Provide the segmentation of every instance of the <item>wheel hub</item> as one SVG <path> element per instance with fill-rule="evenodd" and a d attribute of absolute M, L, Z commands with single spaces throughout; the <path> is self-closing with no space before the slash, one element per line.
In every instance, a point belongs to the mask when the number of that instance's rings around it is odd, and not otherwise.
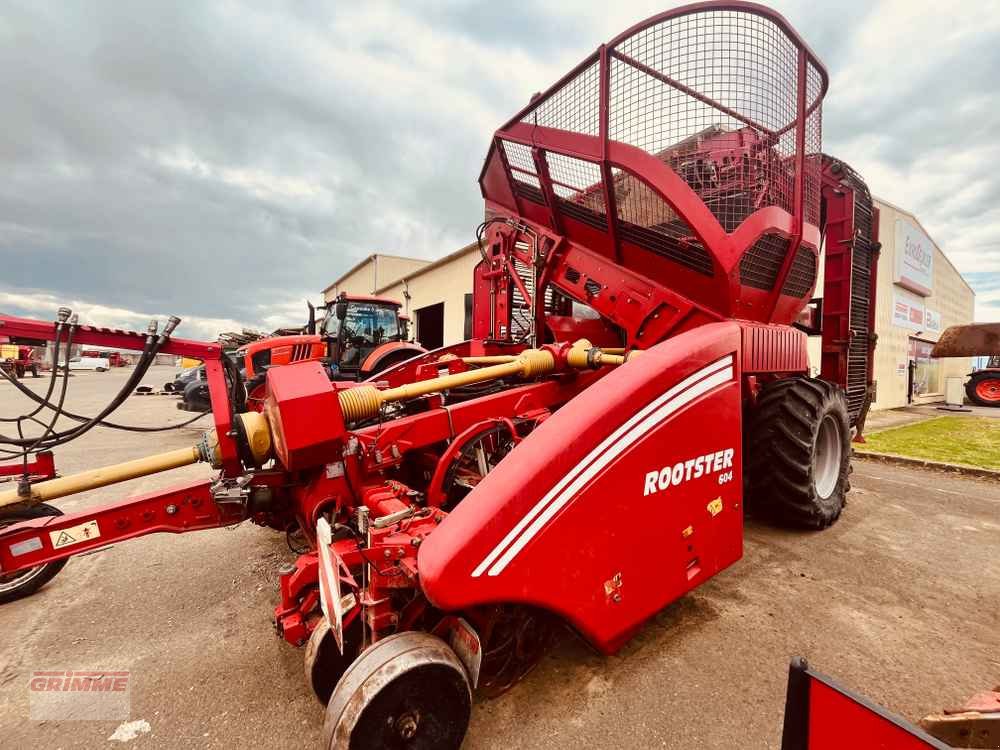
<path fill-rule="evenodd" d="M 1000 378 L 994 378 L 980 380 L 976 387 L 976 393 L 982 400 L 993 402 L 1000 402 Z"/>
<path fill-rule="evenodd" d="M 827 414 L 821 422 L 817 434 L 814 458 L 815 464 L 815 483 L 817 494 L 824 499 L 829 498 L 836 488 L 840 473 L 843 451 L 839 424 L 833 415 Z"/>

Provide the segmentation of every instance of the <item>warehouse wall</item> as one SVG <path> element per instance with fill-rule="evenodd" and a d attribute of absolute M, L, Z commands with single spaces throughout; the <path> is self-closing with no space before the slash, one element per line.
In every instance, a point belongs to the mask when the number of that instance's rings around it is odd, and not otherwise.
<path fill-rule="evenodd" d="M 914 345 L 926 351 L 948 326 L 968 323 L 974 320 L 975 297 L 973 292 L 941 250 L 923 230 L 913 215 L 891 204 L 879 201 L 880 215 L 879 230 L 882 249 L 879 261 L 876 318 L 877 342 L 875 375 L 878 382 L 877 399 L 873 408 L 893 408 L 907 405 L 908 364 L 914 357 Z M 926 392 L 914 398 L 914 403 L 925 403 L 943 400 L 946 378 L 953 376 L 964 377 L 971 369 L 972 360 L 968 358 L 950 358 L 922 363 L 917 372 L 927 384 Z M 905 259 L 907 238 L 912 243 L 926 243 L 931 254 L 932 265 L 927 294 L 913 292 L 904 284 L 896 283 L 900 263 Z M 918 351 L 918 360 L 925 360 Z"/>
<path fill-rule="evenodd" d="M 372 295 L 381 287 L 430 264 L 430 261 L 383 254 L 373 254 L 352 269 L 339 280 L 324 291 L 325 301 L 332 301 L 342 292 L 354 295 Z"/>
<path fill-rule="evenodd" d="M 378 290 L 380 296 L 389 297 L 403 302 L 404 313 L 410 316 L 412 323 L 415 327 L 417 339 L 421 338 L 419 310 L 443 302 L 443 344 L 448 345 L 465 339 L 466 295 L 471 293 L 473 284 L 473 270 L 480 257 L 475 245 L 470 245 L 425 269 L 421 269 L 414 273 Z"/>
<path fill-rule="evenodd" d="M 972 322 L 974 315 L 974 293 L 940 249 L 926 233 L 912 214 L 884 201 L 875 200 L 880 212 L 879 233 L 882 249 L 880 254 L 876 295 L 876 333 L 878 337 L 875 359 L 875 378 L 877 382 L 877 398 L 871 409 L 885 409 L 906 406 L 909 374 L 907 369 L 914 354 L 911 348 L 918 345 L 924 354 L 948 326 Z M 897 253 L 905 253 L 905 239 L 908 234 L 925 242 L 927 250 L 933 253 L 931 282 L 926 290 L 916 293 L 897 283 Z M 922 356 L 917 380 L 927 381 L 927 390 L 913 399 L 914 404 L 943 402 L 946 378 L 956 376 L 964 377 L 971 369 L 971 358 L 929 360 Z M 820 336 L 809 339 L 809 356 L 812 375 L 819 375 L 821 344 Z M 896 301 L 913 308 L 913 318 L 921 317 L 920 321 L 906 319 L 906 325 L 896 314 Z M 822 288 L 823 259 L 821 255 L 817 294 Z M 897 239 L 897 221 L 903 222 L 900 235 Z M 911 344 L 911 339 L 916 339 L 919 343 Z"/>

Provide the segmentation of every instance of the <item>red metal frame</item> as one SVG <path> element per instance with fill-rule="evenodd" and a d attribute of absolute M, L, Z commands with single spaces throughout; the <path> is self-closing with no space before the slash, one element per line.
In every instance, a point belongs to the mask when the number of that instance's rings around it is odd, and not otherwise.
<path fill-rule="evenodd" d="M 0 477 L 10 477 L 23 478 L 26 474 L 29 481 L 42 481 L 57 477 L 52 451 L 43 451 L 36 454 L 33 460 L 14 464 L 0 465 Z"/>
<path fill-rule="evenodd" d="M 244 517 L 242 508 L 217 503 L 211 493 L 211 483 L 202 480 L 76 513 L 58 516 L 47 516 L 22 522 L 4 529 L 0 546 L 0 570 L 11 571 L 52 562 L 122 541 L 153 533 L 180 533 L 221 527 L 240 522 Z M 77 534 L 72 541 L 55 547 L 61 533 L 90 522 L 96 523 L 100 534 L 94 535 L 84 530 L 85 535 Z"/>

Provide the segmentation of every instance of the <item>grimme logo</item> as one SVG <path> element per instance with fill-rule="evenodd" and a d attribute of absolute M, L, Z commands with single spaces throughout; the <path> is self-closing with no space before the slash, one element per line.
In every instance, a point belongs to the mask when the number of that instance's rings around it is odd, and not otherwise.
<path fill-rule="evenodd" d="M 33 692 L 108 692 L 124 692 L 128 690 L 129 672 L 67 671 L 48 672 L 42 671 L 37 671 L 32 673 L 29 683 L 29 690 Z"/>
<path fill-rule="evenodd" d="M 31 673 L 28 681 L 30 718 L 34 720 L 90 720 L 127 719 L 130 711 L 131 676 L 129 671 L 93 670 L 36 670 Z"/>
<path fill-rule="evenodd" d="M 734 449 L 725 449 L 665 466 L 661 469 L 648 472 L 645 476 L 644 487 L 644 497 L 685 482 L 693 478 L 696 479 L 708 474 L 718 474 L 718 484 L 724 484 L 733 480 L 732 468 L 734 453 Z"/>

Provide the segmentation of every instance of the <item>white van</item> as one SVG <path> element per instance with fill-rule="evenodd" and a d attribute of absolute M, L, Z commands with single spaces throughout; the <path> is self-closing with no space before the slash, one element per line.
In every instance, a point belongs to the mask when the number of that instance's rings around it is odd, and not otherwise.
<path fill-rule="evenodd" d="M 75 357 L 70 360 L 69 365 L 69 370 L 91 370 L 99 372 L 105 372 L 110 369 L 110 359 L 101 357 Z"/>

